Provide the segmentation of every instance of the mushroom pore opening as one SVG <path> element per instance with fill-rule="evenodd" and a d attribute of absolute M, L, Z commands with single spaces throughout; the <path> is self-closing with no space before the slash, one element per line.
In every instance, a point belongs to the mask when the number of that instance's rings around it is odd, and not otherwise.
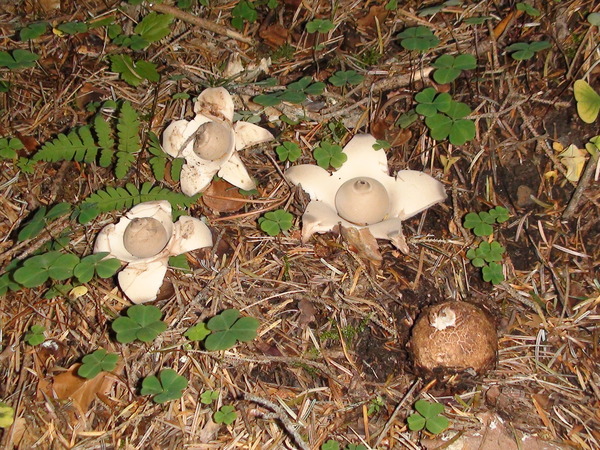
<path fill-rule="evenodd" d="M 167 244 L 170 237 L 165 228 L 159 220 L 149 217 L 135 218 L 128 224 L 123 234 L 123 243 L 126 250 L 132 255 L 139 258 L 145 258 L 154 256 L 163 250 Z"/>
<path fill-rule="evenodd" d="M 338 190 L 335 197 L 335 206 L 339 216 L 348 221 L 361 226 L 377 223 L 383 220 L 389 211 L 389 196 L 386 189 L 383 184 L 375 179 L 367 177 L 358 177 L 349 180 L 342 184 Z"/>
<path fill-rule="evenodd" d="M 221 158 L 227 154 L 233 146 L 233 141 L 231 129 L 225 125 L 216 121 L 212 121 L 202 124 L 197 130 L 193 148 L 195 153 L 203 159 L 213 161 Z"/>

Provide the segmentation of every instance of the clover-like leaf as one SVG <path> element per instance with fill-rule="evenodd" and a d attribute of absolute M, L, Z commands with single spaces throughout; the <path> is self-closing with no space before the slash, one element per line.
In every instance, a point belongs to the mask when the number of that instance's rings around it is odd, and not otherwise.
<path fill-rule="evenodd" d="M 171 400 L 179 399 L 188 385 L 188 381 L 185 377 L 178 375 L 176 371 L 172 369 L 165 369 L 160 372 L 158 377 L 154 376 L 146 377 L 142 382 L 141 395 L 153 395 L 153 401 L 156 403 L 164 403 Z"/>
<path fill-rule="evenodd" d="M 93 378 L 103 371 L 111 371 L 115 369 L 119 356 L 113 353 L 109 353 L 104 349 L 97 349 L 96 351 L 83 357 L 82 364 L 78 369 L 77 374 L 84 378 Z"/>
<path fill-rule="evenodd" d="M 580 79 L 575 81 L 574 86 L 574 95 L 577 102 L 577 111 L 580 118 L 586 123 L 591 123 L 595 122 L 600 112 L 600 95 L 584 80 Z"/>
<path fill-rule="evenodd" d="M 15 271 L 13 277 L 16 282 L 26 287 L 31 288 L 39 286 L 46 282 L 49 278 L 55 280 L 63 280 L 72 276 L 74 267 L 79 263 L 79 259 L 76 255 L 70 254 L 63 254 L 57 251 L 52 251 L 44 254 L 34 256 L 24 261 L 23 266 Z"/>
<path fill-rule="evenodd" d="M 293 162 L 297 160 L 301 156 L 302 152 L 300 148 L 297 143 L 287 141 L 276 147 L 276 152 L 280 161 L 288 161 Z"/>
<path fill-rule="evenodd" d="M 484 281 L 490 282 L 495 285 L 502 283 L 505 279 L 502 265 L 495 262 L 493 262 L 487 265 L 482 268 L 482 273 Z"/>
<path fill-rule="evenodd" d="M 213 420 L 218 424 L 224 424 L 229 425 L 233 423 L 237 418 L 237 414 L 234 407 L 230 405 L 223 405 L 218 411 L 213 414 Z"/>
<path fill-rule="evenodd" d="M 118 317 L 112 324 L 112 328 L 117 334 L 117 340 L 122 343 L 128 343 L 137 339 L 143 342 L 149 342 L 155 339 L 161 333 L 165 331 L 167 327 L 166 323 L 160 320 L 162 313 L 158 307 L 151 305 L 135 305 L 127 309 L 127 317 Z"/>
<path fill-rule="evenodd" d="M 339 169 L 347 159 L 347 155 L 343 151 L 342 146 L 328 142 L 322 142 L 313 150 L 313 155 L 317 162 L 317 165 L 325 169 L 332 167 Z"/>
<path fill-rule="evenodd" d="M 415 408 L 418 412 L 409 416 L 407 420 L 410 430 L 417 431 L 425 428 L 430 432 L 434 434 L 438 434 L 445 430 L 449 425 L 448 419 L 441 415 L 444 410 L 444 406 L 439 403 L 422 400 L 418 400 L 415 404 Z"/>
<path fill-rule="evenodd" d="M 13 424 L 14 420 L 14 408 L 5 403 L 0 401 L 0 428 L 7 428 Z"/>
<path fill-rule="evenodd" d="M 253 23 L 257 20 L 258 16 L 254 3 L 250 1 L 240 0 L 232 10 L 231 14 L 232 18 L 231 24 L 237 29 L 241 31 L 244 26 L 244 21 L 251 23 Z"/>
<path fill-rule="evenodd" d="M 211 334 L 211 330 L 209 330 L 204 322 L 201 322 L 189 328 L 183 335 L 192 341 L 200 341 L 204 340 L 207 336 Z"/>
<path fill-rule="evenodd" d="M 73 271 L 73 275 L 82 283 L 88 283 L 96 273 L 100 278 L 108 278 L 113 276 L 118 271 L 121 266 L 120 260 L 113 258 L 106 258 L 109 253 L 107 252 L 99 252 L 82 258 Z"/>
<path fill-rule="evenodd" d="M 12 53 L 5 51 L 0 52 L 0 67 L 6 67 L 9 69 L 17 69 L 24 68 L 33 67 L 40 56 L 27 50 L 20 49 L 12 50 Z"/>
<path fill-rule="evenodd" d="M 29 345 L 36 346 L 44 342 L 45 340 L 44 331 L 45 333 L 45 327 L 38 325 L 32 325 L 28 332 L 25 335 L 24 339 Z"/>
<path fill-rule="evenodd" d="M 464 70 L 474 69 L 476 66 L 476 57 L 470 54 L 463 54 L 455 56 L 445 55 L 440 56 L 432 65 L 438 69 L 434 71 L 433 76 L 434 80 L 438 83 L 443 84 L 449 83 L 455 80 L 460 74 Z"/>
<path fill-rule="evenodd" d="M 340 448 L 339 444 L 337 441 L 330 439 L 322 444 L 320 450 L 339 450 Z"/>
<path fill-rule="evenodd" d="M 418 26 L 405 29 L 405 30 L 397 35 L 401 38 L 401 46 L 406 49 L 420 52 L 424 52 L 438 45 L 440 41 L 433 33 L 430 28 L 423 26 Z"/>
<path fill-rule="evenodd" d="M 279 210 L 268 212 L 262 217 L 258 221 L 260 228 L 270 236 L 277 236 L 280 232 L 290 230 L 293 225 L 293 215 L 282 209 Z"/>
<path fill-rule="evenodd" d="M 443 112 L 447 111 L 450 107 L 452 99 L 449 93 L 438 93 L 434 88 L 430 87 L 423 90 L 416 94 L 415 99 L 418 104 L 415 109 L 417 113 L 426 117 L 434 116 L 438 111 Z"/>
<path fill-rule="evenodd" d="M 474 234 L 477 236 L 487 236 L 493 234 L 493 229 L 491 225 L 495 222 L 495 218 L 493 218 L 490 214 L 486 212 L 482 212 L 478 213 L 471 212 L 466 215 L 463 224 L 464 227 L 468 229 L 473 229 Z"/>
<path fill-rule="evenodd" d="M 110 57 L 112 71 L 120 74 L 124 81 L 133 86 L 137 86 L 145 80 L 156 82 L 159 80 L 159 75 L 156 69 L 156 65 L 142 60 L 134 61 L 129 55 L 114 55 Z"/>
<path fill-rule="evenodd" d="M 328 19 L 314 19 L 306 24 L 306 31 L 309 33 L 313 33 L 317 32 L 320 33 L 325 34 L 334 29 L 335 27 L 334 23 Z"/>
<path fill-rule="evenodd" d="M 537 52 L 551 47 L 551 44 L 547 41 L 538 41 L 529 43 L 523 42 L 515 43 L 507 47 L 506 46 L 506 51 L 510 53 L 512 58 L 516 60 L 527 60 L 534 56 Z"/>
<path fill-rule="evenodd" d="M 496 207 L 489 210 L 489 213 L 492 218 L 498 223 L 503 223 L 510 219 L 509 211 L 505 208 L 500 206 L 496 206 Z"/>
<path fill-rule="evenodd" d="M 359 84 L 364 80 L 364 76 L 360 74 L 353 70 L 349 70 L 347 71 L 338 71 L 328 79 L 331 84 L 337 87 L 341 87 L 347 85 L 355 85 Z"/>
<path fill-rule="evenodd" d="M 218 350 L 225 350 L 234 346 L 236 341 L 245 342 L 255 339 L 260 323 L 256 318 L 246 317 L 239 318 L 240 312 L 235 309 L 229 309 L 214 317 L 208 321 L 207 326 L 212 332 L 206 339 L 204 344 L 207 350 L 213 351 Z"/>
<path fill-rule="evenodd" d="M 420 430 L 424 428 L 426 424 L 426 420 L 422 415 L 417 413 L 413 413 L 407 417 L 407 422 L 410 430 L 412 431 L 416 431 Z"/>
<path fill-rule="evenodd" d="M 201 403 L 204 404 L 208 405 L 213 403 L 213 401 L 217 400 L 219 396 L 219 391 L 208 390 L 206 391 L 205 391 L 200 395 Z"/>
<path fill-rule="evenodd" d="M 19 37 L 21 41 L 33 40 L 39 37 L 45 33 L 48 27 L 48 22 L 38 22 L 30 24 L 23 28 L 19 32 Z"/>
<path fill-rule="evenodd" d="M 18 156 L 17 151 L 23 148 L 24 146 L 21 140 L 17 138 L 0 138 L 0 159 L 13 159 Z"/>
<path fill-rule="evenodd" d="M 542 13 L 537 9 L 528 3 L 522 2 L 520 2 L 516 4 L 516 6 L 517 10 L 525 12 L 527 14 L 532 17 L 539 17 Z"/>

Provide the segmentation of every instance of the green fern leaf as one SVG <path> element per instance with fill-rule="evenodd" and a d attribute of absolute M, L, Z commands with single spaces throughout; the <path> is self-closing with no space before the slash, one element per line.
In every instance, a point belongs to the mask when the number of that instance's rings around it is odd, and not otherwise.
<path fill-rule="evenodd" d="M 148 152 L 153 156 L 149 159 L 149 163 L 152 169 L 155 178 L 160 181 L 164 179 L 165 169 L 167 158 L 166 154 L 163 150 L 160 144 L 158 137 L 153 132 L 149 132 L 148 135 L 149 144 L 148 145 Z"/>
<path fill-rule="evenodd" d="M 94 161 L 98 152 L 98 148 L 95 144 L 88 125 L 72 130 L 66 135 L 61 133 L 53 140 L 45 143 L 42 147 L 32 158 L 35 161 L 41 161 L 54 162 L 66 160 L 84 161 L 89 163 Z"/>
<path fill-rule="evenodd" d="M 79 206 L 79 222 L 84 224 L 92 220 L 100 214 L 106 212 L 128 208 L 140 203 L 149 201 L 166 200 L 170 202 L 173 208 L 188 207 L 195 203 L 200 198 L 200 194 L 190 197 L 183 194 L 174 192 L 166 188 L 158 186 L 153 187 L 151 183 L 146 182 L 139 189 L 131 183 L 127 183 L 125 187 L 108 187 L 103 190 L 99 190 L 87 197 Z"/>
<path fill-rule="evenodd" d="M 94 119 L 94 130 L 97 137 L 100 149 L 100 158 L 99 163 L 101 167 L 107 167 L 111 164 L 114 153 L 115 142 L 112 136 L 112 131 L 109 124 L 101 115 L 97 115 Z"/>
<path fill-rule="evenodd" d="M 139 131 L 140 125 L 137 114 L 130 102 L 126 101 L 122 105 L 117 126 L 117 134 L 119 139 L 118 148 L 116 155 L 115 175 L 119 179 L 123 178 L 126 174 L 135 160 L 135 155 L 140 149 L 140 144 Z"/>

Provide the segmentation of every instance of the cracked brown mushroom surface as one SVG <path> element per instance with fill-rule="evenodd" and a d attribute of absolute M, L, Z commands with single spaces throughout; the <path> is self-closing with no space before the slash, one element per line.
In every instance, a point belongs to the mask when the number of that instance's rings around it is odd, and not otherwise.
<path fill-rule="evenodd" d="M 410 341 L 410 350 L 416 371 L 430 375 L 441 375 L 465 372 L 474 372 L 479 375 L 492 368 L 496 363 L 498 344 L 496 327 L 487 314 L 479 308 L 469 303 L 457 301 L 448 301 L 425 309 L 415 323 Z"/>

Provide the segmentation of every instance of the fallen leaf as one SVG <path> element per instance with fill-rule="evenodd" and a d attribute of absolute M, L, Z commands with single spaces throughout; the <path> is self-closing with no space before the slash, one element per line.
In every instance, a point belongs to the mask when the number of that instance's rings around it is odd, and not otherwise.
<path fill-rule="evenodd" d="M 222 178 L 211 183 L 207 190 L 203 193 L 202 200 L 205 206 L 206 206 L 215 212 L 234 212 L 243 208 L 246 202 L 244 196 L 240 194 L 238 188 L 229 183 Z"/>
<path fill-rule="evenodd" d="M 64 400 L 71 399 L 81 415 L 85 415 L 94 399 L 99 392 L 105 394 L 109 391 L 116 380 L 106 372 L 102 372 L 92 379 L 86 379 L 77 375 L 77 371 L 81 364 L 78 363 L 71 366 L 67 371 L 53 377 L 52 389 L 56 397 L 60 400 Z M 116 370 L 119 370 L 121 364 Z"/>
<path fill-rule="evenodd" d="M 351 247 L 358 255 L 360 257 L 367 260 L 376 267 L 380 266 L 383 259 L 377 241 L 368 228 L 364 228 L 360 229 L 352 227 L 347 228 L 345 227 L 341 227 L 341 234 Z"/>
<path fill-rule="evenodd" d="M 316 321 L 316 315 L 317 311 L 313 303 L 303 297 L 298 303 L 298 307 L 300 314 L 298 321 L 301 328 L 303 328 L 310 323 Z"/>
<path fill-rule="evenodd" d="M 578 181 L 585 165 L 587 152 L 574 145 L 569 145 L 559 156 L 563 164 L 567 169 L 566 178 L 570 181 Z"/>
<path fill-rule="evenodd" d="M 375 5 L 370 7 L 369 12 L 363 17 L 357 20 L 358 28 L 367 31 L 376 31 L 378 22 L 380 27 L 383 23 L 388 13 L 384 5 Z"/>
<path fill-rule="evenodd" d="M 260 37 L 262 38 L 264 43 L 273 48 L 277 48 L 283 46 L 287 42 L 289 31 L 288 29 L 277 23 L 275 23 L 263 29 L 259 32 Z"/>

